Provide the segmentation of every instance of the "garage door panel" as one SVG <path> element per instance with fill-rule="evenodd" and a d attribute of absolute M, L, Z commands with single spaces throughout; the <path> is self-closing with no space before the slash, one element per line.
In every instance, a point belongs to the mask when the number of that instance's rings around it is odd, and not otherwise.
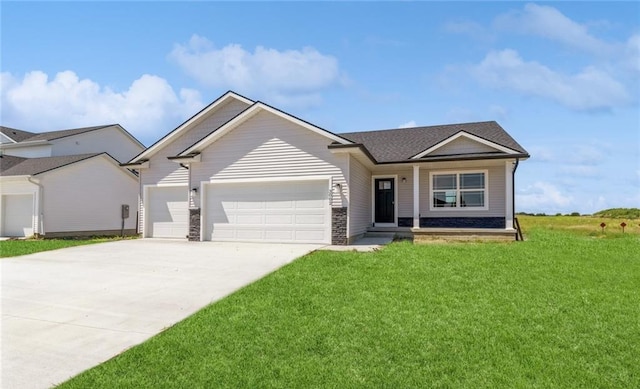
<path fill-rule="evenodd" d="M 19 195 L 3 195 L 2 200 L 2 211 L 3 235 L 7 236 L 24 237 L 33 235 L 33 206 L 34 202 L 32 194 L 21 194 Z"/>
<path fill-rule="evenodd" d="M 264 183 L 229 183 L 212 184 L 207 187 L 206 193 L 203 237 L 208 240 L 235 240 L 275 242 L 303 242 L 326 243 L 330 242 L 330 210 L 328 200 L 328 181 L 313 181 Z"/>
<path fill-rule="evenodd" d="M 169 238 L 183 238 L 187 235 L 188 229 L 188 220 L 189 216 L 186 187 L 177 186 L 175 187 L 158 187 L 150 188 L 148 192 L 147 211 L 147 225 L 149 229 L 146 237 Z"/>

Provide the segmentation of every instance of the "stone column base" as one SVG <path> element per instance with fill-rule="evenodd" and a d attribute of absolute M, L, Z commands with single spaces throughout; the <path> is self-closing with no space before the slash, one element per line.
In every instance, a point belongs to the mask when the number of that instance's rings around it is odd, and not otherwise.
<path fill-rule="evenodd" d="M 340 208 L 332 208 L 332 235 L 331 239 L 332 245 L 348 245 L 347 228 L 347 207 L 342 207 Z"/>
<path fill-rule="evenodd" d="M 200 241 L 200 224 L 201 212 L 200 208 L 189 208 L 189 228 L 188 241 Z"/>

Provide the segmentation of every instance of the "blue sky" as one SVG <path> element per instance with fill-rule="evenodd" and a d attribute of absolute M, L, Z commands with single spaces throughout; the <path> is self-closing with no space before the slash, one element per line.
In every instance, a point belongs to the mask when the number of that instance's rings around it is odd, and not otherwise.
<path fill-rule="evenodd" d="M 262 2 L 254 3 L 188 2 L 2 2 L 1 7 L 1 125 L 32 131 L 45 131 L 118 122 L 145 144 L 152 143 L 229 89 L 272 105 L 335 133 L 355 131 L 490 120 L 497 121 L 533 155 L 518 168 L 516 191 L 518 211 L 591 213 L 609 207 L 640 207 L 640 2 Z"/>

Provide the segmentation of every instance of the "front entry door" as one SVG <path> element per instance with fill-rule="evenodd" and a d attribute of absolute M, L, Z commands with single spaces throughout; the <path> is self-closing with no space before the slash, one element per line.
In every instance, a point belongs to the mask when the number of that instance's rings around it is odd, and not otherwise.
<path fill-rule="evenodd" d="M 394 212 L 395 204 L 395 199 L 394 178 L 381 178 L 375 180 L 375 223 L 388 223 L 392 224 L 395 223 L 395 216 Z"/>

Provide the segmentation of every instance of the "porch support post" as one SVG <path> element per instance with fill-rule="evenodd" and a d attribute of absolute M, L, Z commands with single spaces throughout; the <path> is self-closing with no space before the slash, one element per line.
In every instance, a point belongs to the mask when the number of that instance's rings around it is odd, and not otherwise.
<path fill-rule="evenodd" d="M 420 186 L 419 167 L 418 165 L 414 165 L 413 168 L 413 228 L 420 228 L 420 195 L 419 190 Z"/>
<path fill-rule="evenodd" d="M 514 168 L 512 159 L 505 162 L 505 229 L 513 229 L 514 224 L 513 203 L 513 168 Z"/>

